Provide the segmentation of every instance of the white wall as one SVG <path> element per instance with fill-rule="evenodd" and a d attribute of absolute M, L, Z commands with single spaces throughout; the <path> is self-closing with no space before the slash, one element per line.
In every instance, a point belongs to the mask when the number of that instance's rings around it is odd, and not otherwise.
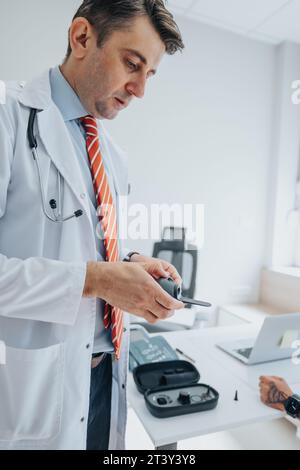
<path fill-rule="evenodd" d="M 198 295 L 219 303 L 256 299 L 259 274 L 264 258 L 267 208 L 267 193 L 270 157 L 273 87 L 276 53 L 276 48 L 207 26 L 185 20 L 180 22 L 186 45 L 185 53 L 165 58 L 157 77 L 151 80 L 145 99 L 141 102 L 137 102 L 114 122 L 108 124 L 110 131 L 129 153 L 132 190 L 130 201 L 142 203 L 204 203 L 206 208 L 205 243 L 199 257 Z M 76 6 L 81 2 L 54 0 L 50 2 L 1 0 L 0 13 L 0 79 L 27 79 L 61 60 L 65 54 L 67 29 Z M 152 240 L 128 244 L 151 254 Z"/>
<path fill-rule="evenodd" d="M 284 43 L 277 48 L 277 65 L 275 81 L 276 89 L 276 99 L 274 106 L 272 157 L 272 169 L 270 181 L 270 229 L 268 252 L 268 265 L 279 266 L 293 266 L 297 262 L 296 252 L 299 245 L 299 234 L 296 230 L 300 207 L 297 207 L 300 202 L 296 197 L 296 185 L 298 176 L 300 136 L 300 114 L 299 91 L 297 91 L 297 105 L 291 97 L 295 91 L 292 87 L 293 82 L 300 79 L 300 44 Z"/>
<path fill-rule="evenodd" d="M 5 80 L 13 80 L 17 79 L 28 80 L 64 58 L 67 48 L 67 32 L 73 16 L 78 7 L 82 2 L 78 0 L 52 0 L 48 2 L 44 0 L 0 0 L 0 79 Z"/>

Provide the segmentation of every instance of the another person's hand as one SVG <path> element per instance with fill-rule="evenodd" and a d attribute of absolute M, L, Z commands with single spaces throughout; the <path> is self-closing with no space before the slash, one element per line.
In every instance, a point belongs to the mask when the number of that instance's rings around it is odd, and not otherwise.
<path fill-rule="evenodd" d="M 158 279 L 162 277 L 171 278 L 179 285 L 183 282 L 178 272 L 174 266 L 166 261 L 158 258 L 149 257 L 137 254 L 133 254 L 131 258 L 131 262 L 144 263 L 146 269 L 148 273 L 156 279 Z"/>
<path fill-rule="evenodd" d="M 260 395 L 262 402 L 268 406 L 281 411 L 285 411 L 284 403 L 289 397 L 293 395 L 293 392 L 289 386 L 284 379 L 279 377 L 273 376 L 261 376 L 259 385 L 260 391 Z"/>
<path fill-rule="evenodd" d="M 111 305 L 138 316 L 153 324 L 160 320 L 163 320 L 173 315 L 174 310 L 183 309 L 185 304 L 173 298 L 161 288 L 152 275 L 153 267 L 152 263 L 142 262 L 133 262 L 129 263 L 125 262 L 108 263 L 104 262 L 90 262 L 87 266 L 87 272 L 85 285 L 83 295 L 85 297 L 97 297 L 102 299 Z M 159 274 L 158 266 L 155 269 L 158 278 L 163 276 Z"/>

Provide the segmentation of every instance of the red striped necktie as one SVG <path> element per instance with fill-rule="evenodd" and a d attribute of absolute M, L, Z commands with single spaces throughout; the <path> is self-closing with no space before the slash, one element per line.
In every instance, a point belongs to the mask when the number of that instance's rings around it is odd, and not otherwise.
<path fill-rule="evenodd" d="M 119 261 L 117 218 L 112 196 L 101 153 L 97 122 L 92 116 L 86 116 L 80 119 L 84 127 L 86 136 L 86 143 L 90 164 L 97 204 L 98 208 L 97 213 L 100 221 L 104 236 L 104 244 L 106 252 L 106 262 L 115 262 Z M 106 303 L 104 311 L 104 325 L 106 330 L 111 326 L 112 337 L 116 358 L 119 359 L 121 347 L 123 331 L 123 313 L 119 308 L 113 307 Z"/>

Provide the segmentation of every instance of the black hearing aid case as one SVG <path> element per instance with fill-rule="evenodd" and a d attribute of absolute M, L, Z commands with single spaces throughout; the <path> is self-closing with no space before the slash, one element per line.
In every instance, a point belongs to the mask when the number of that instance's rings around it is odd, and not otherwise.
<path fill-rule="evenodd" d="M 200 375 L 198 371 L 193 364 L 187 361 L 179 360 L 168 361 L 144 364 L 136 367 L 133 371 L 134 380 L 138 390 L 144 395 L 146 405 L 151 414 L 158 418 L 167 418 L 186 414 L 211 410 L 217 406 L 219 398 L 218 392 L 208 385 L 199 383 Z"/>

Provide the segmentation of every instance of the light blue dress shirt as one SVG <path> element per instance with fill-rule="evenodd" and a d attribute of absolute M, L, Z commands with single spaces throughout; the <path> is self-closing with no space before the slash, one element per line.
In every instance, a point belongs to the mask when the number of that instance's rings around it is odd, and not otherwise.
<path fill-rule="evenodd" d="M 52 99 L 60 111 L 70 135 L 81 170 L 87 191 L 89 202 L 89 206 L 93 222 L 98 261 L 104 261 L 105 257 L 105 249 L 103 241 L 98 238 L 96 234 L 96 227 L 99 223 L 96 211 L 97 207 L 89 160 L 86 147 L 85 132 L 79 120 L 82 117 L 88 115 L 79 98 L 62 74 L 58 66 L 50 70 L 50 80 Z M 93 353 L 106 352 L 113 352 L 114 348 L 111 338 L 111 330 L 105 330 L 103 322 L 104 308 L 104 301 L 97 299 L 96 323 Z M 103 160 L 113 198 L 116 200 L 116 196 L 111 172 L 103 151 L 102 152 Z M 62 159 L 63 157 L 63 148 L 62 150 Z"/>

